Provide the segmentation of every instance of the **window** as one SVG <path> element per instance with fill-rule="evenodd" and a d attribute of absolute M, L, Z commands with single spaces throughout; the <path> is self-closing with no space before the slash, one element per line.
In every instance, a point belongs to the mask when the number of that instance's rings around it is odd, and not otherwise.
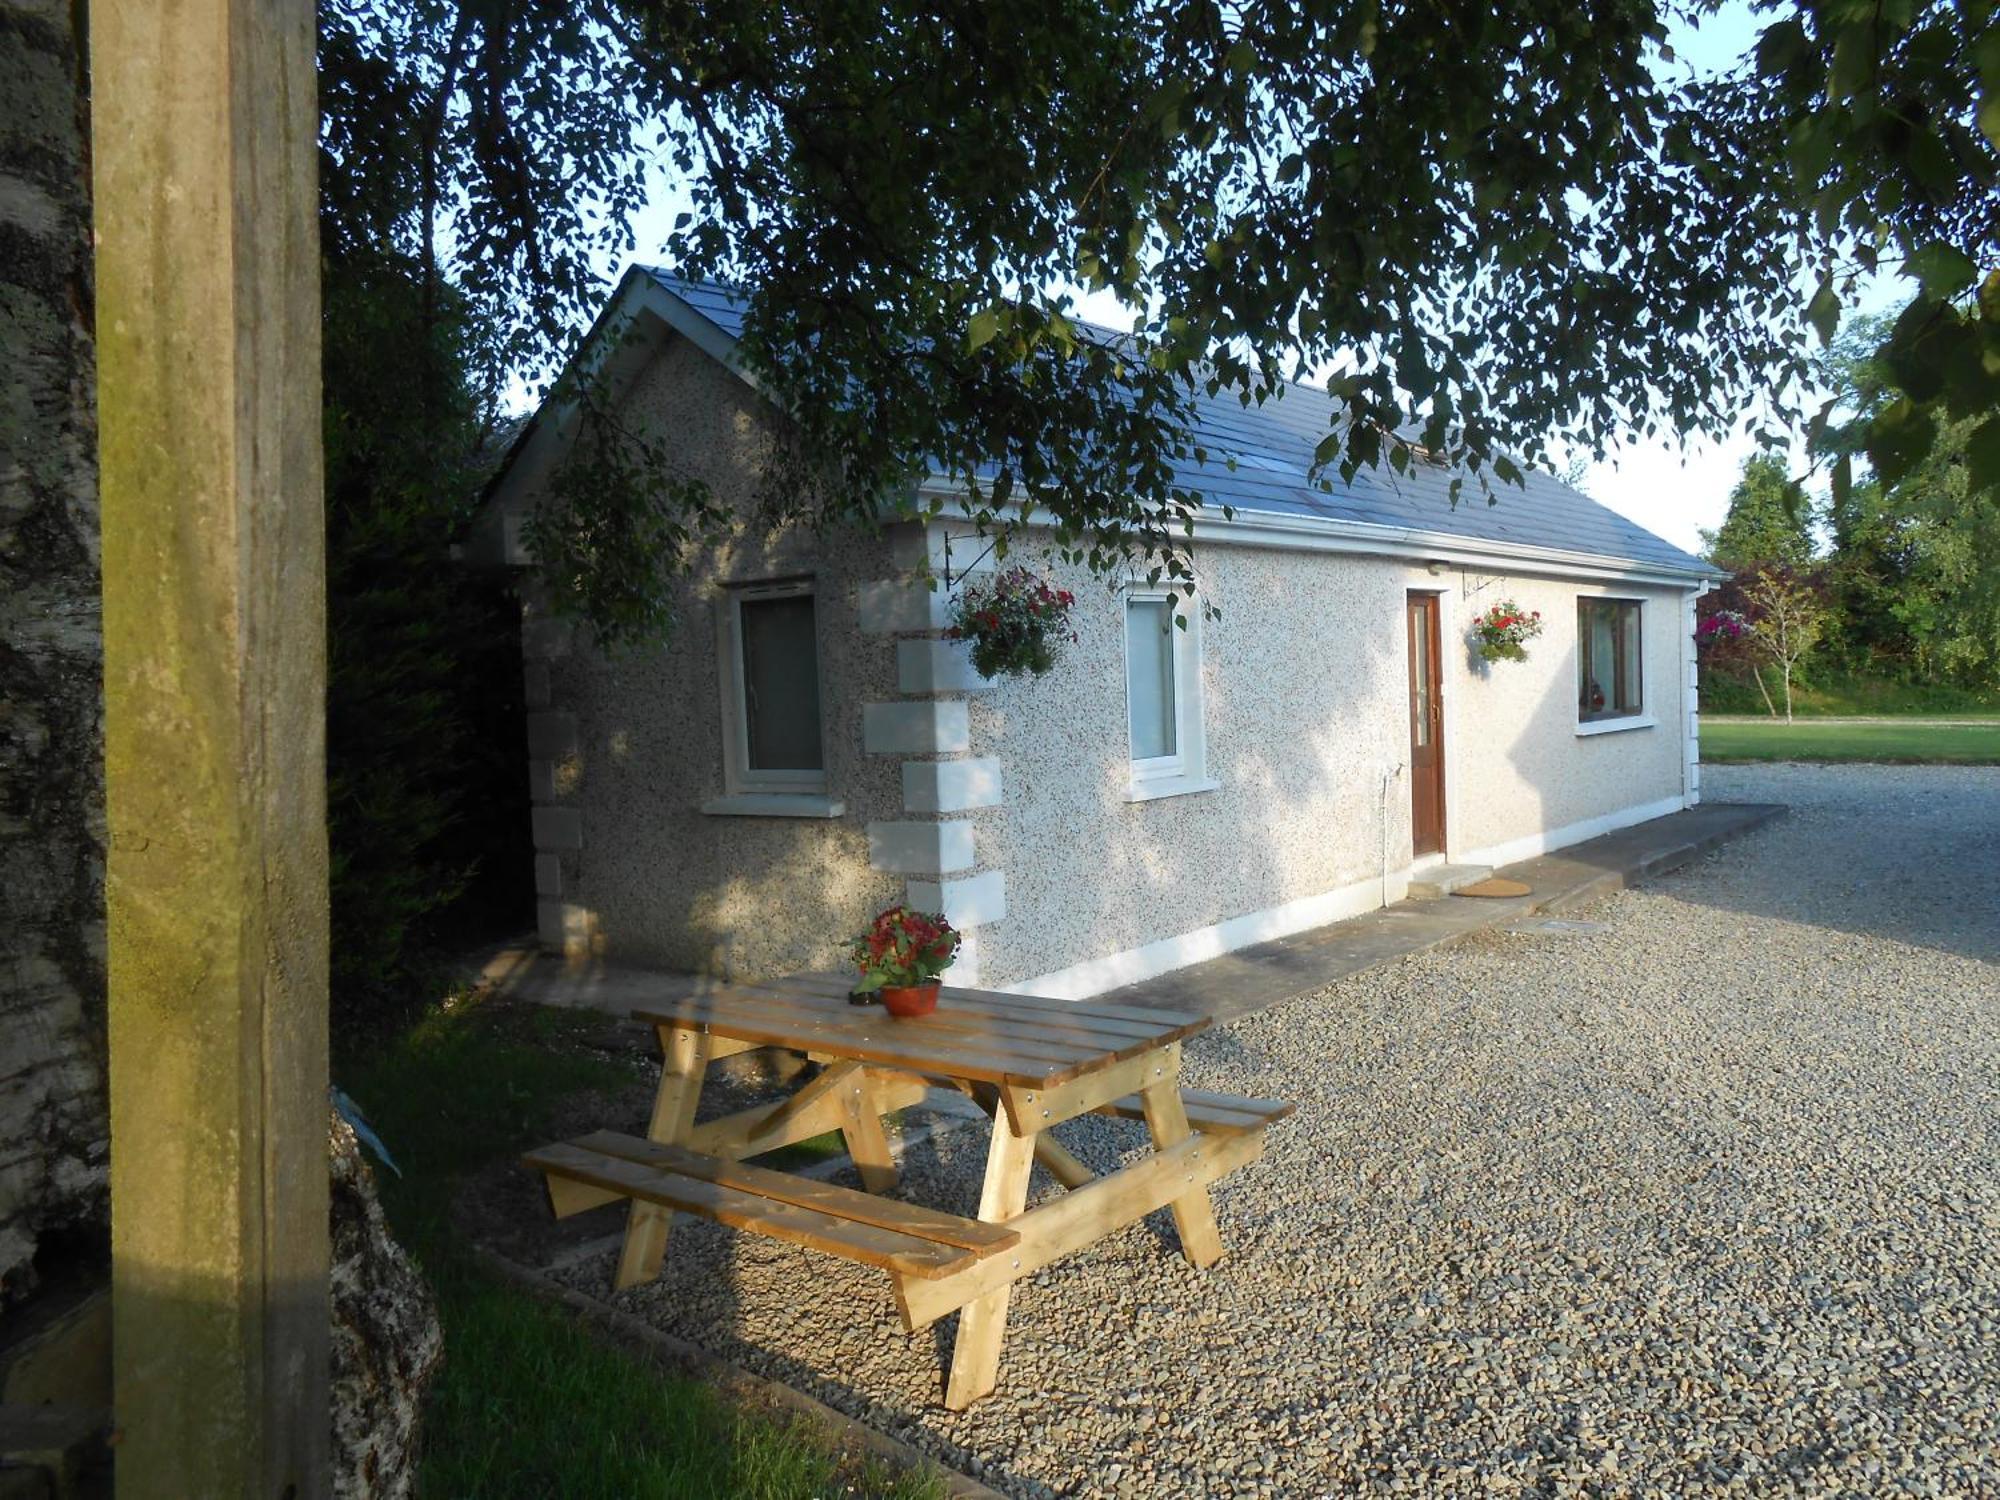
<path fill-rule="evenodd" d="M 1639 601 L 1608 599 L 1579 599 L 1578 604 L 1579 634 L 1579 721 L 1585 723 L 1640 715 L 1643 709 L 1641 663 L 1641 605 Z"/>
<path fill-rule="evenodd" d="M 1131 795 L 1139 799 L 1214 788 L 1206 776 L 1200 705 L 1200 658 L 1197 612 L 1191 600 L 1180 600 L 1182 624 L 1176 624 L 1174 598 L 1163 592 L 1134 591 L 1126 597 L 1126 662 Z"/>
<path fill-rule="evenodd" d="M 805 813 L 808 809 L 786 805 L 785 798 L 813 798 L 815 815 L 832 815 L 822 795 L 826 787 L 816 634 L 815 601 L 810 581 L 800 580 L 733 588 L 727 592 L 720 610 L 720 664 L 723 687 L 726 798 L 704 807 L 713 812 Z"/>

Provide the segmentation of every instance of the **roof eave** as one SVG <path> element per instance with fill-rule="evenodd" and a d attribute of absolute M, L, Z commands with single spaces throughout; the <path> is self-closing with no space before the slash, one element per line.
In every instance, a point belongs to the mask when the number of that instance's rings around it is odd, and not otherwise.
<path fill-rule="evenodd" d="M 1664 563 L 1482 539 L 1415 528 L 1389 527 L 1328 517 L 1303 516 L 1236 507 L 1232 517 L 1206 508 L 1194 518 L 1194 540 L 1232 545 L 1257 546 L 1286 550 L 1381 556 L 1416 561 L 1438 561 L 1484 567 L 1527 569 L 1594 581 L 1644 583 L 1693 589 L 1729 576 L 1706 564 L 1682 568 Z M 948 501 L 963 500 L 963 486 L 935 478 L 918 488 L 921 495 Z M 999 512 L 1008 520 L 1023 520 L 1022 507 L 1011 503 Z"/>

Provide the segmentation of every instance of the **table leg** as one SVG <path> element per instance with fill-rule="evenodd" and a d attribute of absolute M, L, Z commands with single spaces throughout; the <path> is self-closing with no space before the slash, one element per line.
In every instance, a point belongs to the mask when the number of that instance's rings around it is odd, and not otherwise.
<path fill-rule="evenodd" d="M 1197 1268 L 1205 1268 L 1221 1258 L 1223 1250 L 1205 1184 L 1171 1201 L 1170 1206 L 1186 1259 Z M 1162 1152 L 1185 1141 L 1191 1133 L 1176 1077 L 1168 1077 L 1141 1090 L 1142 1109 L 1155 1149 Z"/>
<path fill-rule="evenodd" d="M 864 1188 L 871 1193 L 885 1193 L 894 1189 L 899 1179 L 882 1122 L 883 1109 L 880 1089 L 872 1074 L 861 1067 L 842 1092 L 844 1120 L 841 1130 L 847 1149 L 859 1172 Z"/>
<path fill-rule="evenodd" d="M 711 1048 L 707 1034 L 683 1028 L 661 1027 L 659 1031 L 663 1054 L 662 1075 L 648 1129 L 648 1139 L 673 1145 L 684 1140 L 691 1131 Z M 629 1212 L 627 1229 L 613 1285 L 620 1290 L 652 1280 L 659 1274 L 666 1248 L 673 1213 L 657 1205 L 634 1201 Z"/>
<path fill-rule="evenodd" d="M 962 1308 L 945 1398 L 946 1407 L 959 1411 L 994 1390 L 1012 1285 L 1004 1285 L 972 1301 Z M 978 1217 L 986 1222 L 1005 1222 L 1024 1210 L 1034 1156 L 1035 1135 L 1015 1135 L 1003 1111 L 995 1117 L 986 1173 Z"/>

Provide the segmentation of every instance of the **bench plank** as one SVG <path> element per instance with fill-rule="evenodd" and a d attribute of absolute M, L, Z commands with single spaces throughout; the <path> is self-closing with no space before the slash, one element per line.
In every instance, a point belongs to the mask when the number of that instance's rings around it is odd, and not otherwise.
<path fill-rule="evenodd" d="M 533 1170 L 616 1191 L 641 1203 L 692 1214 L 923 1281 L 938 1278 L 976 1263 L 981 1258 L 967 1250 L 767 1198 L 753 1193 L 588 1151 L 563 1142 L 526 1154 L 522 1162 Z"/>
<path fill-rule="evenodd" d="M 1254 1098 L 1183 1088 L 1181 1095 L 1189 1122 L 1195 1129 L 1218 1134 L 1238 1133 L 1262 1128 L 1293 1113 L 1296 1106 L 1292 1101 Z M 1131 1094 L 1102 1105 L 1094 1112 L 1134 1120 L 1145 1119 L 1143 1103 L 1139 1094 Z"/>
<path fill-rule="evenodd" d="M 980 1254 L 996 1253 L 1014 1246 L 1019 1235 L 1004 1227 L 794 1174 L 712 1156 L 615 1132 L 599 1131 L 570 1142 L 577 1147 L 822 1212 L 830 1216 L 867 1224 Z"/>
<path fill-rule="evenodd" d="M 932 1277 L 960 1267 L 963 1260 L 999 1253 L 1017 1244 L 1019 1234 L 1009 1229 L 815 1180 L 726 1160 L 606 1130 L 527 1154 L 523 1162 L 536 1170 L 780 1237 L 907 1274 Z M 779 1224 L 810 1228 L 793 1215 L 776 1213 L 790 1208 L 826 1223 L 817 1233 L 829 1243 L 780 1232 Z"/>

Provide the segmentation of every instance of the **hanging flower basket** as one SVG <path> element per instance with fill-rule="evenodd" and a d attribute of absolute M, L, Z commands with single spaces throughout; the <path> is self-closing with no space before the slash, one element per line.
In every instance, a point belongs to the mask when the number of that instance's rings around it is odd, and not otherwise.
<path fill-rule="evenodd" d="M 1699 646 L 1716 646 L 1737 642 L 1749 633 L 1750 625 L 1747 616 L 1738 610 L 1718 609 L 1701 620 L 1695 628 L 1694 637 Z"/>
<path fill-rule="evenodd" d="M 1016 567 L 1000 573 L 989 582 L 968 584 L 957 600 L 946 637 L 970 642 L 972 664 L 984 677 L 1042 675 L 1053 668 L 1062 642 L 1077 640 L 1068 618 L 1075 599 L 1071 591 L 1058 589 L 1026 568 Z"/>
<path fill-rule="evenodd" d="M 1523 610 L 1511 600 L 1504 600 L 1490 608 L 1477 619 L 1473 631 L 1473 645 L 1483 660 L 1493 662 L 1503 660 L 1524 661 L 1528 658 L 1524 643 L 1541 635 L 1542 627 L 1539 612 Z"/>

